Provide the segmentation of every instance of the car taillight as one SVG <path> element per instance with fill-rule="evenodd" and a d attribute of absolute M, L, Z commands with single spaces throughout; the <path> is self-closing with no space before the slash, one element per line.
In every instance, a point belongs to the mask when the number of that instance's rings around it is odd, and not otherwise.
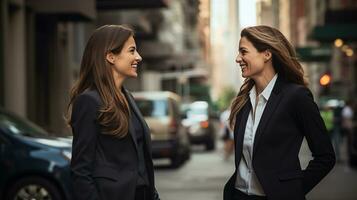
<path fill-rule="evenodd" d="M 201 127 L 204 128 L 208 128 L 209 126 L 209 122 L 207 121 L 201 121 L 200 124 Z"/>
<path fill-rule="evenodd" d="M 175 119 L 171 119 L 169 125 L 169 130 L 171 134 L 176 134 L 178 130 L 178 124 L 176 120 Z"/>

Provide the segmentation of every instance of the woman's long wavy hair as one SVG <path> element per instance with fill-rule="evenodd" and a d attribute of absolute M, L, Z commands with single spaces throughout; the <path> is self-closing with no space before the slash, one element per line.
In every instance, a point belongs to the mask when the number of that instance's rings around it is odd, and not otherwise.
<path fill-rule="evenodd" d="M 106 59 L 106 55 L 109 53 L 118 54 L 120 53 L 125 43 L 130 37 L 134 35 L 133 30 L 127 27 L 119 25 L 104 25 L 94 31 L 88 41 L 83 54 L 80 71 L 79 78 L 71 90 L 70 95 L 70 100 L 67 109 L 67 121 L 70 125 L 71 120 L 72 106 L 77 96 L 87 90 L 96 90 L 99 94 L 103 103 L 99 111 L 98 121 L 102 129 L 102 133 L 115 136 L 121 138 L 126 136 L 128 132 L 129 122 L 129 108 L 128 103 L 117 87 L 116 87 L 112 73 L 112 66 Z"/>
<path fill-rule="evenodd" d="M 241 32 L 241 38 L 244 37 L 250 41 L 257 50 L 258 52 L 262 52 L 268 49 L 272 54 L 272 64 L 276 72 L 283 78 L 287 81 L 302 85 L 307 86 L 307 82 L 304 78 L 304 73 L 303 69 L 296 56 L 296 53 L 293 47 L 280 31 L 274 28 L 267 26 L 259 25 L 261 26 L 256 26 L 244 28 Z M 237 114 L 242 108 L 248 100 L 249 96 L 249 92 L 255 84 L 253 79 L 249 78 L 246 78 L 238 93 L 237 97 L 232 101 L 231 108 L 231 112 L 229 118 L 229 123 L 232 129 L 234 128 L 235 118 Z"/>

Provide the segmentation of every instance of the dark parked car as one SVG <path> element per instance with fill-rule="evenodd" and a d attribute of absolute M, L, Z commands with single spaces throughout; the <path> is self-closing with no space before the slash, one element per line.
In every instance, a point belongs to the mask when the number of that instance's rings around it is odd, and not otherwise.
<path fill-rule="evenodd" d="M 185 115 L 183 120 L 183 124 L 188 130 L 189 139 L 192 144 L 204 144 L 207 151 L 208 150 L 215 150 L 215 140 L 216 136 L 212 118 L 212 114 L 209 108 L 209 104 L 204 101 L 197 101 L 190 104 L 184 108 Z"/>
<path fill-rule="evenodd" d="M 28 200 L 32 199 L 61 200 L 69 200 L 71 195 L 70 171 L 69 166 L 71 155 L 71 139 L 50 137 L 44 130 L 27 120 L 0 109 L 0 199 L 9 200 Z"/>

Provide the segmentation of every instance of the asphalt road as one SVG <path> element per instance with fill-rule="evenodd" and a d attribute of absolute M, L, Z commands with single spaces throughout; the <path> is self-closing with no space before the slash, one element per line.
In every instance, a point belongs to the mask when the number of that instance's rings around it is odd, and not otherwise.
<path fill-rule="evenodd" d="M 156 187 L 160 194 L 162 200 L 221 200 L 223 196 L 223 186 L 233 172 L 234 168 L 234 164 L 233 157 L 226 162 L 223 158 L 222 145 L 219 141 L 216 152 L 206 152 L 199 147 L 194 147 L 193 153 L 190 161 L 186 163 L 178 169 L 171 169 L 164 167 L 160 167 L 155 170 L 156 182 Z M 329 175 L 310 192 L 307 196 L 307 200 L 357 200 L 357 169 L 353 169 L 348 166 L 346 156 L 342 155 L 342 162 L 338 163 Z M 310 158 L 310 152 L 305 142 L 300 152 L 300 158 L 302 167 L 306 166 Z M 342 150 L 343 155 L 345 151 L 343 145 Z M 156 163 L 162 164 L 162 160 Z"/>

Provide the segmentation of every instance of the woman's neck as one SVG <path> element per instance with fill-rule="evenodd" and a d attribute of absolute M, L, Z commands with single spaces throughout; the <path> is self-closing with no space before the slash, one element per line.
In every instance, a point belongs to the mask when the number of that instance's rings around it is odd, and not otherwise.
<path fill-rule="evenodd" d="M 119 92 L 120 91 L 121 93 L 122 89 L 122 86 L 125 79 L 117 74 L 118 73 L 114 73 L 113 76 L 115 85 Z"/>
<path fill-rule="evenodd" d="M 115 85 L 119 92 L 123 91 L 122 90 L 122 82 L 120 82 L 116 80 L 115 81 Z"/>
<path fill-rule="evenodd" d="M 119 93 L 119 95 L 124 96 L 123 91 L 122 81 L 121 83 L 117 83 L 117 81 L 115 81 L 115 84 L 117 89 Z"/>
<path fill-rule="evenodd" d="M 276 73 L 274 69 L 272 70 L 267 70 L 260 76 L 252 79 L 254 80 L 257 94 L 258 95 L 262 92 L 273 78 L 274 77 Z"/>

